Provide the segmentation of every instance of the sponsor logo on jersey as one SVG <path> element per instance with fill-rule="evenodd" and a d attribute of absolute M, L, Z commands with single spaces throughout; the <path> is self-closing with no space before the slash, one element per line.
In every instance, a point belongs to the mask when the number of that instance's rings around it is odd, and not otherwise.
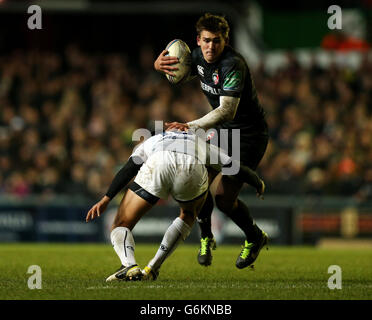
<path fill-rule="evenodd" d="M 223 84 L 223 89 L 226 90 L 238 90 L 241 88 L 242 80 L 242 76 L 241 72 L 237 70 L 233 70 L 228 74 L 227 75 Z"/>
<path fill-rule="evenodd" d="M 216 69 L 212 75 L 212 78 L 215 85 L 217 85 L 219 81 L 218 69 Z"/>
<path fill-rule="evenodd" d="M 219 95 L 221 91 L 220 89 L 217 89 L 210 86 L 206 84 L 201 81 L 200 84 L 201 82 L 201 87 L 203 91 L 205 91 L 214 95 Z"/>
<path fill-rule="evenodd" d="M 199 65 L 197 65 L 197 69 L 199 74 L 202 76 L 204 76 L 204 67 L 203 67 Z"/>

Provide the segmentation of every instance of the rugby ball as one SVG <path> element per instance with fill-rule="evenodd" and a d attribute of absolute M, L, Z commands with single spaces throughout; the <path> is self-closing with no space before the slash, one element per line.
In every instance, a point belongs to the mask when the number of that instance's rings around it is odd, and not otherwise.
<path fill-rule="evenodd" d="M 181 82 L 187 78 L 191 71 L 191 52 L 187 44 L 183 41 L 179 39 L 175 39 L 168 44 L 166 48 L 168 52 L 167 56 L 173 56 L 178 57 L 179 63 L 173 64 L 179 69 L 172 71 L 176 76 L 171 76 L 166 74 L 167 79 L 172 83 L 176 84 Z"/>

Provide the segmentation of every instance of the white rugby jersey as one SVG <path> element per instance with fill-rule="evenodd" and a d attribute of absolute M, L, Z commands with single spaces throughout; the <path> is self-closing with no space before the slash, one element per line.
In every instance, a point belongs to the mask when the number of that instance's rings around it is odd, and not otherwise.
<path fill-rule="evenodd" d="M 208 144 L 201 138 L 197 137 L 194 133 L 177 131 L 166 131 L 151 137 L 135 148 L 134 152 L 132 153 L 131 157 L 135 156 L 140 158 L 144 163 L 153 153 L 164 151 L 169 151 L 187 154 L 193 156 L 201 163 L 210 166 L 219 171 L 221 171 L 221 167 L 230 165 L 232 160 L 223 150 L 214 145 Z"/>

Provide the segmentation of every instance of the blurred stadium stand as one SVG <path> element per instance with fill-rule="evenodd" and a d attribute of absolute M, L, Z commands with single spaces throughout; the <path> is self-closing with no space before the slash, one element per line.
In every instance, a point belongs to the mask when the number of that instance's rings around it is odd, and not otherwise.
<path fill-rule="evenodd" d="M 155 120 L 189 121 L 208 112 L 209 108 L 197 81 L 181 86 L 171 86 L 165 78 L 153 71 L 153 61 L 170 40 L 181 37 L 193 48 L 196 44 L 194 26 L 198 16 L 207 11 L 225 15 L 232 27 L 231 42 L 248 59 L 261 103 L 266 111 L 272 140 L 258 170 L 268 186 L 265 201 L 259 201 L 253 197 L 253 189 L 246 187 L 242 196 L 251 204 L 253 214 L 259 224 L 272 235 L 274 244 L 316 243 L 322 236 L 343 237 L 372 237 L 372 102 L 371 1 L 347 1 L 338 3 L 343 9 L 344 35 L 363 41 L 368 46 L 362 48 L 324 49 L 324 39 L 334 33 L 327 29 L 327 5 L 316 1 L 293 7 L 266 4 L 262 6 L 254 1 L 236 1 L 232 6 L 223 1 L 158 2 L 154 1 L 3 1 L 0 7 L 0 241 L 106 241 L 105 233 L 121 197 L 117 196 L 106 218 L 89 225 L 83 222 L 87 209 L 102 196 L 115 173 L 127 159 L 133 147 L 132 132 L 138 128 L 152 128 Z M 138 225 L 134 232 L 138 239 L 150 241 L 160 238 L 168 221 L 178 213 L 173 200 L 164 201 Z M 240 241 L 242 234 L 216 210 L 213 227 L 220 242 Z M 42 30 L 28 30 L 27 25 L 27 7 L 31 4 L 39 4 L 43 11 Z M 194 228 L 190 241 L 197 240 L 198 229 Z"/>

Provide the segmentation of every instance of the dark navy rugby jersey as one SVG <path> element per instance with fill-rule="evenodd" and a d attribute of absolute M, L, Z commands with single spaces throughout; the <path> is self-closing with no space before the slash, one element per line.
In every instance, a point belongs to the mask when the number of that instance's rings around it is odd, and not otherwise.
<path fill-rule="evenodd" d="M 192 75 L 197 75 L 200 81 L 201 87 L 213 109 L 217 108 L 220 104 L 220 96 L 229 96 L 241 98 L 240 100 L 235 117 L 232 121 L 226 122 L 220 126 L 224 128 L 234 128 L 247 129 L 253 133 L 266 133 L 267 129 L 263 110 L 259 103 L 255 87 L 251 77 L 250 71 L 243 57 L 230 46 L 225 46 L 220 58 L 214 63 L 209 63 L 205 62 L 200 46 L 192 51 Z"/>

